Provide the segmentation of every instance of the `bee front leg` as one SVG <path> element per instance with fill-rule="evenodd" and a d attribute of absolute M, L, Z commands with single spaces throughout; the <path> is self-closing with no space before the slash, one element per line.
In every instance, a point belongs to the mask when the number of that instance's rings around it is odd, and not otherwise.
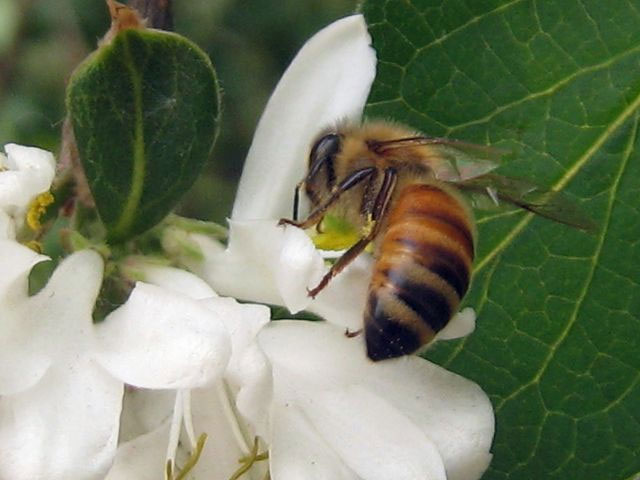
<path fill-rule="evenodd" d="M 390 168 L 385 170 L 383 180 L 375 201 L 371 207 L 371 212 L 366 213 L 370 219 L 368 231 L 366 235 L 348 249 L 332 266 L 315 288 L 308 290 L 308 296 L 314 298 L 326 287 L 330 280 L 343 270 L 349 264 L 361 253 L 365 250 L 367 246 L 375 237 L 379 231 L 382 219 L 387 211 L 389 204 L 396 182 L 396 173 L 395 169 Z"/>
<path fill-rule="evenodd" d="M 319 292 L 325 288 L 331 279 L 339 273 L 361 253 L 367 246 L 371 240 L 369 237 L 365 237 L 351 247 L 334 263 L 328 272 L 324 276 L 316 287 L 308 290 L 308 295 L 313 298 L 317 296 Z"/>
<path fill-rule="evenodd" d="M 353 338 L 363 333 L 363 328 L 362 328 L 352 331 L 348 328 L 346 328 L 345 332 L 345 336 L 349 338 Z"/>
<path fill-rule="evenodd" d="M 287 224 L 296 226 L 303 229 L 306 229 L 317 224 L 321 221 L 328 209 L 338 201 L 342 194 L 360 183 L 375 173 L 376 169 L 373 167 L 368 167 L 356 171 L 347 176 L 344 180 L 334 188 L 328 198 L 309 214 L 309 216 L 304 221 L 300 222 L 283 218 L 279 220 L 278 225 L 283 225 Z M 299 190 L 300 184 L 296 188 L 296 192 Z"/>

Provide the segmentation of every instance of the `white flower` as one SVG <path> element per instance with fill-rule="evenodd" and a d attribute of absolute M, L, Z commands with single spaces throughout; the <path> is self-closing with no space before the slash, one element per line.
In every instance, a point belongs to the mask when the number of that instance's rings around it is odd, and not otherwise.
<path fill-rule="evenodd" d="M 303 47 L 282 78 L 261 119 L 244 170 L 232 216 L 228 249 L 201 235 L 190 235 L 203 254 L 204 262 L 184 256 L 183 261 L 222 294 L 253 301 L 285 305 L 293 312 L 303 309 L 314 311 L 341 328 L 324 322 L 273 322 L 258 335 L 272 366 L 274 378 L 274 404 L 268 437 L 271 476 L 277 480 L 306 478 L 325 479 L 478 479 L 489 464 L 494 427 L 493 411 L 486 395 L 473 383 L 417 357 L 404 357 L 374 364 L 366 358 L 362 338 L 346 339 L 343 327 L 360 328 L 372 260 L 363 255 L 339 275 L 311 302 L 306 289 L 315 285 L 326 270 L 321 256 L 300 229 L 276 227 L 277 219 L 289 216 L 294 186 L 304 174 L 310 143 L 320 130 L 343 118 L 359 118 L 375 73 L 375 58 L 363 18 L 357 15 L 340 20 L 317 34 Z M 469 333 L 475 325 L 473 311 L 466 309 L 441 336 L 449 338 Z"/>
<path fill-rule="evenodd" d="M 403 357 L 378 363 L 370 362 L 363 353 L 363 338 L 346 338 L 343 330 L 324 322 L 278 321 L 270 324 L 258 337 L 272 364 L 274 375 L 274 421 L 270 445 L 272 479 L 285 480 L 304 478 L 350 479 L 440 479 L 459 480 L 480 478 L 491 458 L 489 451 L 494 430 L 493 413 L 489 399 L 476 384 L 416 356 Z"/>
<path fill-rule="evenodd" d="M 269 322 L 269 308 L 257 305 L 242 305 L 232 299 L 219 297 L 201 280 L 187 272 L 134 260 L 128 264 L 138 276 L 170 290 L 179 291 L 196 299 L 211 312 L 215 320 L 222 323 L 231 341 L 231 355 L 222 375 L 218 376 L 212 384 L 191 390 L 181 390 L 170 394 L 149 390 L 138 390 L 127 392 L 122 422 L 123 430 L 121 437 L 125 442 L 119 447 L 115 462 L 106 479 L 111 480 L 136 478 L 140 480 L 163 478 L 166 457 L 181 465 L 195 445 L 197 437 L 206 432 L 207 439 L 199 460 L 190 475 L 200 478 L 227 479 L 239 468 L 238 459 L 249 454 L 255 437 L 267 437 L 272 386 L 270 365 L 255 341 L 258 331 Z M 185 428 L 182 445 L 177 445 L 182 420 Z"/>
<path fill-rule="evenodd" d="M 25 479 L 90 479 L 103 477 L 115 454 L 124 383 L 147 388 L 191 388 L 207 384 L 216 379 L 227 366 L 230 353 L 230 341 L 225 327 L 212 316 L 208 308 L 185 296 L 151 285 L 139 283 L 131 293 L 129 300 L 100 323 L 93 324 L 92 312 L 102 279 L 103 262 L 97 253 L 88 250 L 75 253 L 60 264 L 45 287 L 35 295 L 28 296 L 28 276 L 32 266 L 46 258 L 11 240 L 0 240 L 0 263 L 4 271 L 0 279 L 0 328 L 3 333 L 0 339 L 0 453 L 0 478 Z"/>
<path fill-rule="evenodd" d="M 55 161 L 51 153 L 38 148 L 22 146 L 14 144 L 6 144 L 4 148 L 7 155 L 0 153 L 0 238 L 15 238 L 15 234 L 23 225 L 26 212 L 32 200 L 39 194 L 45 192 L 49 189 L 55 173 Z"/>

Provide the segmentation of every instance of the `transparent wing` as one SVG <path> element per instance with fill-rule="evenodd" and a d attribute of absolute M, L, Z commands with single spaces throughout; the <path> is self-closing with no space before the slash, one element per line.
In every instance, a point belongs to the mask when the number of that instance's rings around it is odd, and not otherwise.
<path fill-rule="evenodd" d="M 597 226 L 593 220 L 584 214 L 576 203 L 564 193 L 547 189 L 525 180 L 507 177 L 495 174 L 487 174 L 469 179 L 458 183 L 457 186 L 463 190 L 478 194 L 484 195 L 491 201 L 484 204 L 498 204 L 501 200 L 560 223 L 565 224 L 592 233 L 597 230 Z"/>
<path fill-rule="evenodd" d="M 507 152 L 496 148 L 474 144 L 458 140 L 434 137 L 417 136 L 383 141 L 370 142 L 370 147 L 376 152 L 382 154 L 398 149 L 424 146 L 429 148 L 423 158 L 424 163 L 433 171 L 436 178 L 444 181 L 457 182 L 481 176 L 497 168 L 501 164 L 500 160 Z"/>

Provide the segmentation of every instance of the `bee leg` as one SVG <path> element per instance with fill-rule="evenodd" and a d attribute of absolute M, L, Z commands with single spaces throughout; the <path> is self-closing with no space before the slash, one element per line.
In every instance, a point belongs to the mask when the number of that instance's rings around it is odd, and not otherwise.
<path fill-rule="evenodd" d="M 301 186 L 305 183 L 302 181 L 297 184 L 294 191 L 293 215 L 292 217 L 293 221 L 297 221 L 298 220 L 299 198 L 299 194 Z"/>
<path fill-rule="evenodd" d="M 371 227 L 366 235 L 353 245 L 335 262 L 327 273 L 323 277 L 318 285 L 312 289 L 308 290 L 308 295 L 314 299 L 320 291 L 325 288 L 331 279 L 339 273 L 359 255 L 375 237 L 379 231 L 381 223 L 379 220 L 383 218 L 389 204 L 396 182 L 396 173 L 395 169 L 390 168 L 385 170 L 383 181 L 378 193 L 369 213 L 371 216 Z"/>
<path fill-rule="evenodd" d="M 299 222 L 283 218 L 279 220 L 278 225 L 283 225 L 287 224 L 296 226 L 303 229 L 306 229 L 319 223 L 322 219 L 329 208 L 339 199 L 342 194 L 360 183 L 371 176 L 377 170 L 373 167 L 368 167 L 354 172 L 345 178 L 340 184 L 336 186 L 329 197 L 313 211 L 309 215 L 304 221 Z"/>
<path fill-rule="evenodd" d="M 349 330 L 349 328 L 346 328 L 345 332 L 345 336 L 349 338 L 353 338 L 363 333 L 363 328 L 358 329 L 354 331 Z"/>
<path fill-rule="evenodd" d="M 347 250 L 332 266 L 328 272 L 323 277 L 318 285 L 312 289 L 308 290 L 308 296 L 315 298 L 321 290 L 325 288 L 331 279 L 339 273 L 361 253 L 367 246 L 370 242 L 372 237 L 368 236 L 361 239 Z"/>

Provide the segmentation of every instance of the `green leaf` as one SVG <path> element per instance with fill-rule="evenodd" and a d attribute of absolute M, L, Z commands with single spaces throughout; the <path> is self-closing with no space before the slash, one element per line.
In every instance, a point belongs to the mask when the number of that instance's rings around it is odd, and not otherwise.
<path fill-rule="evenodd" d="M 113 242 L 123 241 L 152 227 L 166 216 L 194 182 L 206 161 L 212 148 L 216 133 L 219 110 L 219 91 L 214 70 L 206 54 L 191 42 L 176 34 L 161 31 L 129 29 L 119 33 L 109 45 L 100 48 L 75 71 L 68 87 L 67 106 L 72 122 L 81 160 L 100 216 L 107 229 L 108 239 Z"/>
<path fill-rule="evenodd" d="M 494 458 L 484 479 L 631 479 L 640 473 L 640 189 L 640 148 L 638 130 L 640 95 L 640 4 L 621 0 L 534 0 L 464 2 L 457 0 L 366 0 L 363 7 L 378 55 L 378 74 L 366 110 L 367 116 L 393 118 L 430 134 L 495 145 L 515 152 L 512 160 L 500 168 L 500 173 L 530 179 L 542 185 L 567 191 L 600 226 L 593 236 L 521 211 L 478 214 L 479 238 L 474 281 L 465 303 L 477 309 L 477 331 L 462 341 L 438 343 L 427 357 L 477 382 L 489 395 L 497 413 Z"/>

